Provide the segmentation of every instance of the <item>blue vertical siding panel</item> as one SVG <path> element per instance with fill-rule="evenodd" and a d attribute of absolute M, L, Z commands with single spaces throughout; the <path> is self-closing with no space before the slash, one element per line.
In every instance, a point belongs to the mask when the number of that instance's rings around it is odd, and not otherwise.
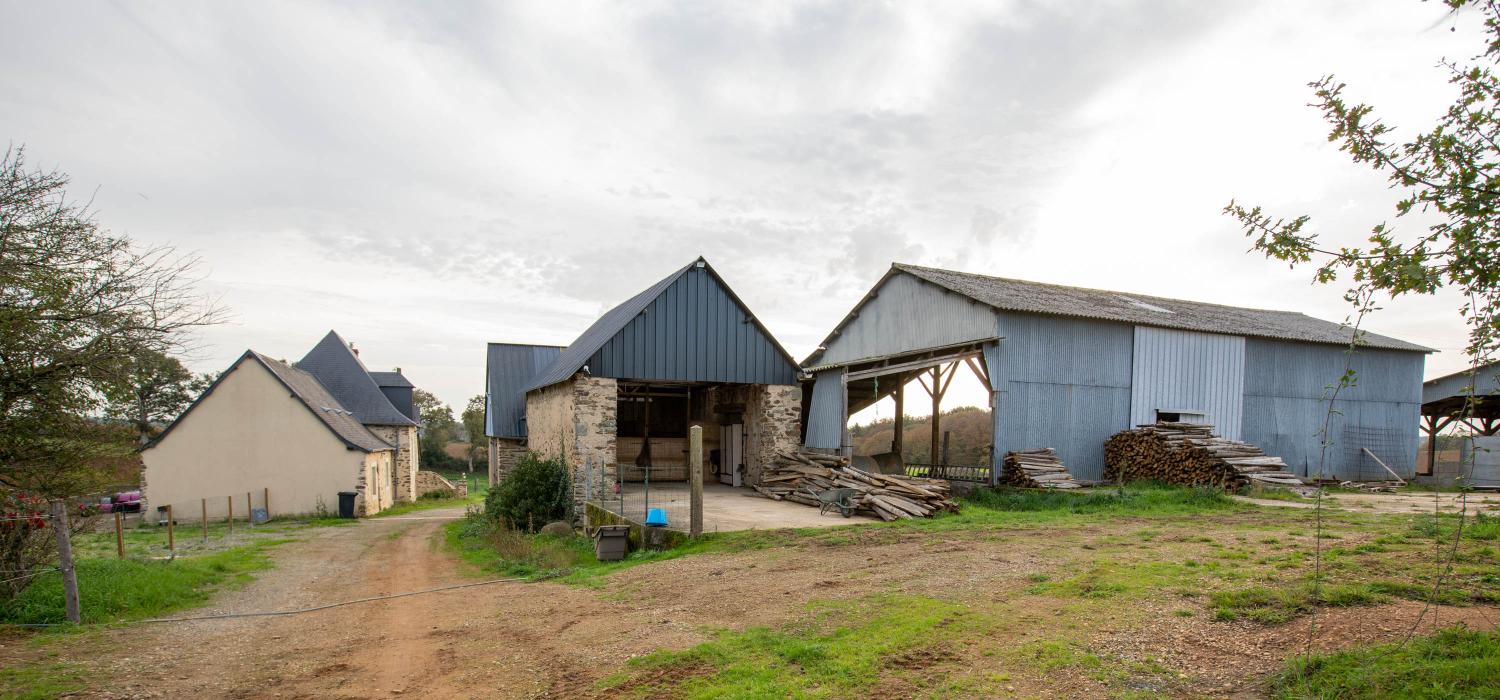
<path fill-rule="evenodd" d="M 985 354 L 992 381 L 998 387 L 995 412 L 996 458 L 1011 450 L 1053 447 L 1075 475 L 1089 480 L 1103 477 L 1102 441 L 1128 426 L 1134 337 L 1131 325 L 1005 312 L 997 314 L 996 334 L 1002 337 L 997 346 Z"/>
<path fill-rule="evenodd" d="M 488 344 L 486 363 L 486 436 L 516 439 L 524 438 L 525 388 L 561 354 L 562 349 L 557 347 L 503 344 Z"/>
<path fill-rule="evenodd" d="M 1249 338 L 1246 342 L 1246 369 L 1244 395 L 1244 439 L 1261 447 L 1269 454 L 1281 457 L 1296 473 L 1306 476 L 1318 475 L 1320 467 L 1327 478 L 1359 478 L 1358 464 L 1350 461 L 1349 453 L 1360 446 L 1344 443 L 1346 431 L 1386 431 L 1380 442 L 1395 444 L 1395 455 L 1381 456 L 1404 477 L 1414 474 L 1418 441 L 1422 375 L 1425 357 L 1422 353 L 1363 348 L 1348 359 L 1342 347 Z M 1319 432 L 1328 416 L 1327 392 L 1343 373 L 1347 359 L 1356 373 L 1357 384 L 1340 392 L 1328 433 L 1330 447 L 1325 453 Z"/>
<path fill-rule="evenodd" d="M 835 369 L 816 373 L 807 421 L 806 440 L 806 447 L 825 449 L 837 449 L 842 447 L 846 399 L 843 379 L 844 369 Z"/>
<path fill-rule="evenodd" d="M 1156 410 L 1180 410 L 1205 414 L 1221 436 L 1239 440 L 1242 432 L 1245 339 L 1239 336 L 1219 335 L 1137 326 L 1134 331 L 1134 363 L 1130 420 L 1132 425 L 1153 422 Z"/>
<path fill-rule="evenodd" d="M 594 353 L 588 364 L 593 375 L 632 379 L 747 383 L 795 385 L 797 368 L 777 350 L 773 341 L 754 325 L 742 323 L 748 317 L 710 274 L 701 270 L 688 270 Z"/>

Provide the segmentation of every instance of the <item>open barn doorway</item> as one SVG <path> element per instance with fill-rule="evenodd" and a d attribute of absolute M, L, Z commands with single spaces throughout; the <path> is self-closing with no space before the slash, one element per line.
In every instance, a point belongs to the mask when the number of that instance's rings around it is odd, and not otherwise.
<path fill-rule="evenodd" d="M 816 372 L 815 405 L 807 410 L 817 412 L 844 411 L 838 418 L 842 449 L 864 468 L 886 472 L 983 483 L 990 483 L 994 429 L 994 402 L 982 342 L 904 354 Z M 826 416 L 810 418 L 809 432 L 827 425 Z M 829 443 L 827 435 L 811 435 L 808 446 Z"/>

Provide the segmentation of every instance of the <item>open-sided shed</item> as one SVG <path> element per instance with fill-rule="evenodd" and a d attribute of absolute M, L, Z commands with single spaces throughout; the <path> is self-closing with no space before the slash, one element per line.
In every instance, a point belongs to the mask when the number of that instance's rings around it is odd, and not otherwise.
<path fill-rule="evenodd" d="M 917 378 L 937 409 L 951 376 L 967 367 L 989 387 L 993 422 L 992 455 L 984 476 L 994 479 L 1006 451 L 1054 447 L 1076 476 L 1093 480 L 1103 476 L 1102 442 L 1119 430 L 1160 419 L 1212 424 L 1222 436 L 1255 443 L 1302 475 L 1336 478 L 1385 477 L 1364 449 L 1409 475 L 1414 471 L 1422 370 L 1427 347 L 1366 332 L 1356 353 L 1346 354 L 1354 332 L 1347 327 L 1293 312 L 1244 308 L 1031 282 L 896 263 L 802 365 L 815 379 L 805 421 L 807 447 L 848 451 L 847 416 L 887 396 L 895 398 L 899 423 L 907 386 Z M 1358 374 L 1358 384 L 1340 391 L 1329 433 L 1333 446 L 1327 451 L 1319 434 L 1329 407 L 1324 389 L 1343 374 L 1346 364 Z M 939 425 L 934 421 L 934 455 Z"/>

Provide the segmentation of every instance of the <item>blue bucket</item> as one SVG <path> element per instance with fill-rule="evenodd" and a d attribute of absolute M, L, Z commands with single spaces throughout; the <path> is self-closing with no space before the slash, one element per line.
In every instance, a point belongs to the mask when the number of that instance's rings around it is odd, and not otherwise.
<path fill-rule="evenodd" d="M 651 508 L 648 512 L 645 521 L 646 526 L 661 527 L 666 527 L 668 524 L 667 516 L 664 510 L 659 508 Z"/>

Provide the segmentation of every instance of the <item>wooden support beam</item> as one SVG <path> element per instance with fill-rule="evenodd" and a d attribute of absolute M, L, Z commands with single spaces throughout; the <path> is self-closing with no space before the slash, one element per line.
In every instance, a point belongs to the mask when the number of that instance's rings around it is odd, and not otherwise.
<path fill-rule="evenodd" d="M 984 385 L 987 390 L 992 388 L 987 372 L 978 360 L 973 357 L 969 357 L 964 360 L 976 376 Z"/>
<path fill-rule="evenodd" d="M 930 429 L 931 427 L 929 462 L 934 465 L 939 463 L 941 408 L 941 403 L 944 388 L 942 383 L 943 373 L 942 365 L 931 368 L 933 388 L 930 392 L 932 399 L 932 411 L 930 419 Z"/>
<path fill-rule="evenodd" d="M 904 376 L 898 378 L 898 384 L 893 396 L 895 406 L 894 417 L 894 431 L 892 440 L 891 451 L 896 454 L 899 458 L 903 451 L 904 445 L 904 390 L 905 380 Z"/>

